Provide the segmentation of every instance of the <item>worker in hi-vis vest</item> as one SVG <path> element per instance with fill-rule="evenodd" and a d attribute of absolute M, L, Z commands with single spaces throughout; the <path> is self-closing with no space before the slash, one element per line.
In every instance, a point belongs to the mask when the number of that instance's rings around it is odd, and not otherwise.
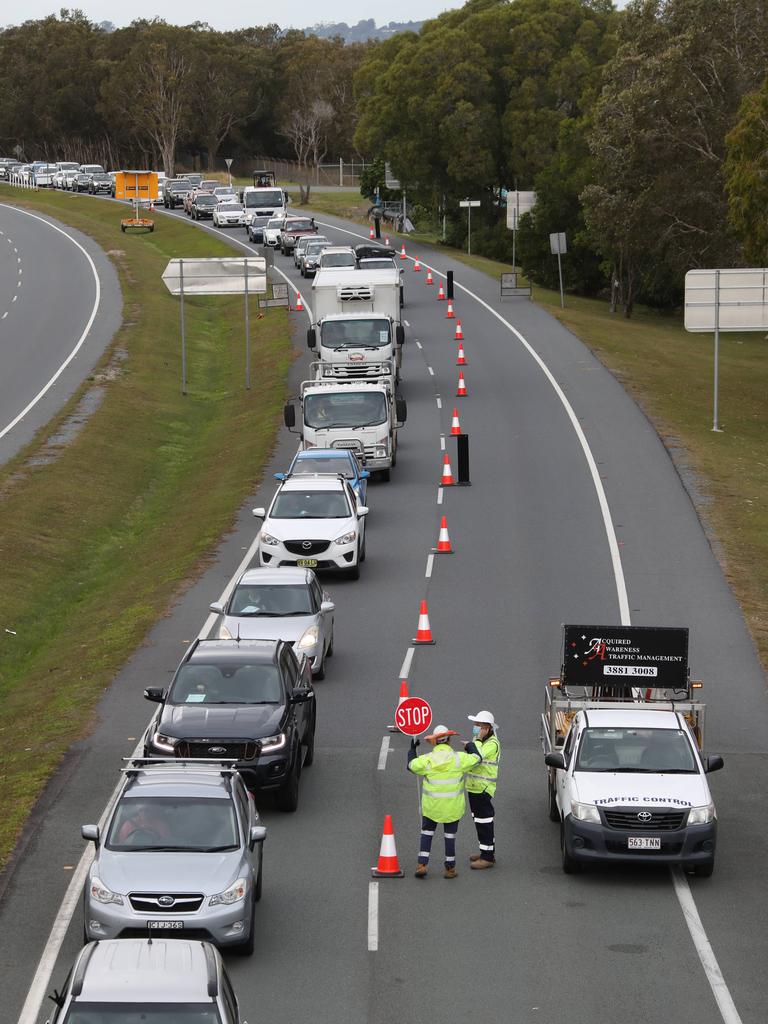
<path fill-rule="evenodd" d="M 445 878 L 456 878 L 456 834 L 460 818 L 464 815 L 466 809 L 465 790 L 465 775 L 481 763 L 482 758 L 474 743 L 467 743 L 464 752 L 456 752 L 451 747 L 451 737 L 459 734 L 440 724 L 426 739 L 435 749 L 419 758 L 416 754 L 417 740 L 412 740 L 408 755 L 408 770 L 423 778 L 421 803 L 422 821 L 420 849 L 415 877 L 422 878 L 426 877 L 432 842 L 438 824 L 443 823 L 445 847 Z"/>
<path fill-rule="evenodd" d="M 479 852 L 470 855 L 471 869 L 491 869 L 495 863 L 494 807 L 492 798 L 495 794 L 501 750 L 498 738 L 496 734 L 497 725 L 491 712 L 484 710 L 475 715 L 469 715 L 468 719 L 473 723 L 473 732 L 474 744 L 481 754 L 482 762 L 472 769 L 465 779 L 471 812 L 477 832 Z"/>

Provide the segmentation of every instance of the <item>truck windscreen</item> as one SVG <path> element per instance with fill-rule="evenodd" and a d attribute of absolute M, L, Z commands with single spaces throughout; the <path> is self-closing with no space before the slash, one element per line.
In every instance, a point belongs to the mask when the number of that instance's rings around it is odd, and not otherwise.
<path fill-rule="evenodd" d="M 343 428 L 356 428 L 387 423 L 387 406 L 385 396 L 382 392 L 367 393 L 363 392 L 340 393 L 307 395 L 304 400 L 304 418 L 307 426 L 314 429 Z"/>
<path fill-rule="evenodd" d="M 351 348 L 379 348 L 390 344 L 390 324 L 388 320 L 380 318 L 328 321 L 321 325 L 321 343 L 324 347 L 336 350 Z"/>
<path fill-rule="evenodd" d="M 284 197 L 281 189 L 266 189 L 255 191 L 246 191 L 244 194 L 244 204 L 247 209 L 270 209 L 281 208 L 284 204 Z"/>

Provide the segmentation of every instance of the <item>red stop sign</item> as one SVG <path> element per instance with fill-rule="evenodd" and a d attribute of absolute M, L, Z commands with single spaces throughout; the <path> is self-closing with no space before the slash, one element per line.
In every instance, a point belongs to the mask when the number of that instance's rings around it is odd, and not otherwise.
<path fill-rule="evenodd" d="M 400 703 L 395 712 L 395 724 L 402 733 L 412 736 L 419 736 L 428 729 L 432 720 L 432 711 L 428 702 L 420 697 L 408 697 Z"/>

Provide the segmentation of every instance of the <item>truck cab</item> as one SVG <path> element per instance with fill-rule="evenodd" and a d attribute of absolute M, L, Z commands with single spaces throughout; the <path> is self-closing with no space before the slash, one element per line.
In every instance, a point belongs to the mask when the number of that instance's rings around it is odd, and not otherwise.
<path fill-rule="evenodd" d="M 275 186 L 269 187 L 260 187 L 248 186 L 243 189 L 242 197 L 245 214 L 245 221 L 246 227 L 253 221 L 254 217 L 284 217 L 287 212 L 286 208 L 287 202 L 285 192 L 280 188 Z"/>

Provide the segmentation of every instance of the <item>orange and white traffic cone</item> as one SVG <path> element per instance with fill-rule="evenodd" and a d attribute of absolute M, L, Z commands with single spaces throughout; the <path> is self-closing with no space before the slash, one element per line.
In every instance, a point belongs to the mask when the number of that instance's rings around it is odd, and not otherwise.
<path fill-rule="evenodd" d="M 433 279 L 432 274 L 430 269 L 428 267 L 427 274 L 425 281 L 426 285 L 433 285 Z"/>
<path fill-rule="evenodd" d="M 415 645 L 434 645 L 435 642 L 432 636 L 428 615 L 427 602 L 422 600 L 420 606 L 420 611 L 416 636 L 412 642 Z"/>
<path fill-rule="evenodd" d="M 454 485 L 454 477 L 453 479 L 448 453 L 446 452 L 444 456 L 441 482 L 441 486 L 449 486 Z"/>
<path fill-rule="evenodd" d="M 404 874 L 399 865 L 397 854 L 392 819 L 392 815 L 386 814 L 384 820 L 382 837 L 377 867 L 371 869 L 372 876 L 376 878 L 402 878 Z"/>
<path fill-rule="evenodd" d="M 437 546 L 433 551 L 436 553 L 443 553 L 452 554 L 453 552 L 448 532 L 446 516 L 442 516 Z"/>
<path fill-rule="evenodd" d="M 404 261 L 408 258 L 407 257 L 405 245 L 404 242 L 401 247 L 400 258 L 400 259 Z"/>
<path fill-rule="evenodd" d="M 385 235 L 385 239 L 384 243 L 387 248 L 390 244 L 389 236 L 387 235 Z"/>
<path fill-rule="evenodd" d="M 459 345 L 457 358 L 456 365 L 460 366 L 467 365 L 467 362 L 462 342 L 460 342 Z"/>
<path fill-rule="evenodd" d="M 403 679 L 400 682 L 400 689 L 397 707 L 399 707 L 409 696 L 408 685 L 407 680 Z M 397 724 L 392 724 L 387 727 L 388 731 L 393 732 L 398 732 L 399 730 Z"/>
<path fill-rule="evenodd" d="M 414 263 L 414 267 L 413 268 L 414 272 L 420 272 L 421 270 L 421 266 L 418 258 L 416 258 Z"/>
<path fill-rule="evenodd" d="M 461 429 L 460 424 L 457 408 L 454 407 L 452 417 L 451 428 L 450 432 L 452 436 L 457 436 L 461 433 Z"/>
<path fill-rule="evenodd" d="M 446 318 L 450 319 L 455 318 L 455 315 L 453 307 L 453 300 L 448 298 L 448 307 L 447 309 Z"/>
<path fill-rule="evenodd" d="M 299 291 L 297 294 L 297 303 L 295 307 L 295 311 L 303 311 L 304 308 L 302 298 Z"/>
<path fill-rule="evenodd" d="M 460 369 L 456 395 L 458 397 L 466 397 L 468 394 L 464 377 L 463 373 Z"/>
<path fill-rule="evenodd" d="M 445 300 L 445 293 L 443 287 L 442 282 L 441 282 L 438 289 L 437 298 L 439 300 Z"/>
<path fill-rule="evenodd" d="M 369 230 L 369 239 L 373 240 L 374 238 L 375 240 L 375 234 L 373 226 L 371 226 Z"/>
<path fill-rule="evenodd" d="M 457 319 L 455 334 L 455 340 L 463 340 L 463 332 L 461 323 L 461 319 Z"/>

